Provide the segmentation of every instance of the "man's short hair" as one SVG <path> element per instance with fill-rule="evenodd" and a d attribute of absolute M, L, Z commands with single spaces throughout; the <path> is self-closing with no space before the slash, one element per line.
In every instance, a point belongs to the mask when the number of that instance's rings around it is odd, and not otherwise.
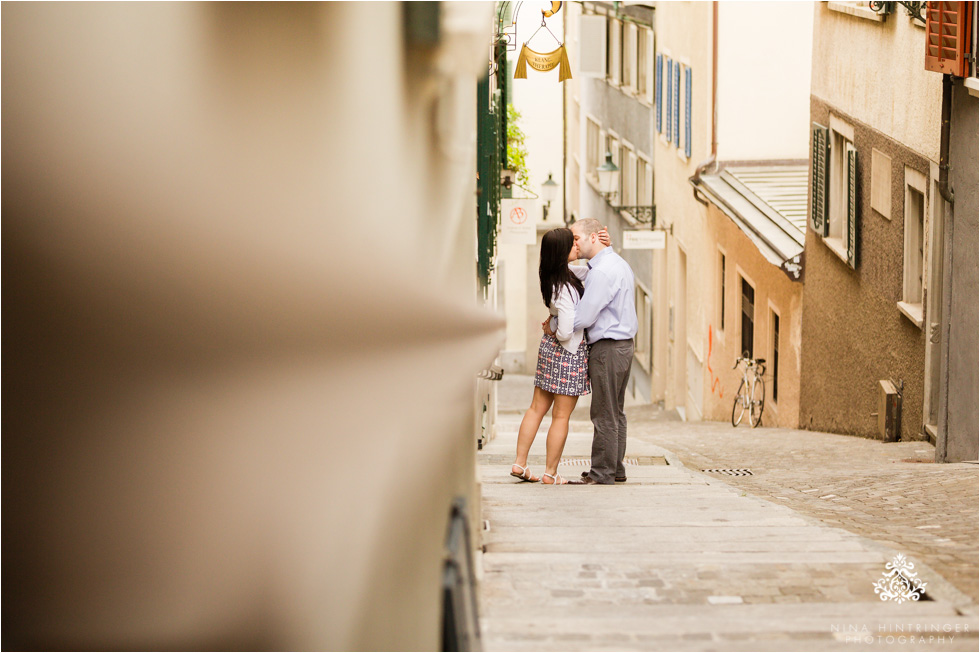
<path fill-rule="evenodd" d="M 583 235 L 588 236 L 594 233 L 601 231 L 603 227 L 597 219 L 593 218 L 585 218 L 575 222 L 574 225 L 580 229 Z"/>

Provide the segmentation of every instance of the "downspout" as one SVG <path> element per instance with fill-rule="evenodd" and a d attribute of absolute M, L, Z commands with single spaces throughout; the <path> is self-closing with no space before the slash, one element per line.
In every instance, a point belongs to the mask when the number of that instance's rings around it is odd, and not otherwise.
<path fill-rule="evenodd" d="M 950 74 L 943 74 L 940 158 L 938 189 L 941 197 L 947 204 L 942 210 L 943 234 L 942 256 L 943 260 L 941 337 L 940 356 L 939 420 L 936 447 L 936 462 L 942 463 L 947 462 L 948 438 L 949 352 L 950 317 L 952 298 L 951 276 L 952 266 L 953 224 L 950 213 L 954 198 L 953 190 L 949 187 L 949 155 L 951 126 L 952 78 Z"/>
<path fill-rule="evenodd" d="M 562 194 L 563 222 L 568 228 L 569 222 L 567 183 L 567 132 L 568 128 L 567 117 L 567 97 L 568 91 L 566 86 L 562 83 L 562 138 L 563 144 L 562 155 Z M 568 21 L 568 11 L 567 7 L 562 17 L 563 40 L 566 40 Z"/>
<path fill-rule="evenodd" d="M 939 191 L 944 200 L 950 204 L 954 202 L 953 192 L 949 185 L 948 173 L 950 168 L 949 163 L 952 93 L 952 76 L 944 73 L 943 80 L 941 129 L 941 146 L 939 168 Z"/>
<path fill-rule="evenodd" d="M 695 200 L 705 205 L 709 204 L 706 200 L 702 200 L 698 195 L 697 188 L 703 174 L 711 167 L 715 166 L 717 162 L 717 119 L 718 115 L 717 98 L 718 54 L 718 34 L 719 12 L 718 0 L 713 0 L 712 5 L 712 72 L 711 109 L 712 113 L 711 128 L 711 156 L 700 163 L 697 168 L 695 173 L 689 180 L 692 184 L 692 192 Z"/>

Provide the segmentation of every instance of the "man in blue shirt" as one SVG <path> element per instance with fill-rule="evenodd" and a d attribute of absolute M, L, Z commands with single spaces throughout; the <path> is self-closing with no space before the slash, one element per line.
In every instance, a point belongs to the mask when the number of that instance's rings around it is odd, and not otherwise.
<path fill-rule="evenodd" d="M 634 337 L 638 328 L 634 299 L 635 279 L 629 264 L 599 238 L 603 228 L 597 220 L 588 218 L 574 223 L 571 228 L 582 257 L 589 259 L 589 270 L 584 283 L 584 293 L 576 308 L 574 330 L 585 328 L 590 346 L 589 373 L 593 394 L 590 414 L 594 427 L 591 470 L 579 481 L 570 481 L 576 484 L 609 484 L 626 480 L 624 464 L 627 428 L 624 406 L 634 349 Z M 550 333 L 550 324 L 546 322 L 543 328 Z"/>

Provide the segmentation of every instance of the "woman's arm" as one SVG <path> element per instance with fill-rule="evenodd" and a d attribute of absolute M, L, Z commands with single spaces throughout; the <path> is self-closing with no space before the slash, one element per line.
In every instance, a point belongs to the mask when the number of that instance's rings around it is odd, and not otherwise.
<path fill-rule="evenodd" d="M 575 265 L 569 264 L 569 270 L 576 276 L 581 280 L 585 281 L 584 280 L 587 275 L 589 269 L 587 265 Z"/>
<path fill-rule="evenodd" d="M 574 332 L 575 306 L 569 287 L 567 285 L 562 287 L 555 302 L 556 307 L 558 311 L 556 338 L 560 343 L 564 344 L 570 341 Z"/>

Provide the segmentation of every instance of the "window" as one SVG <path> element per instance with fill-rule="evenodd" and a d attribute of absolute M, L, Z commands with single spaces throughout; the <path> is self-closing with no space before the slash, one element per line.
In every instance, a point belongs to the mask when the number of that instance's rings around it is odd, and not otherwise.
<path fill-rule="evenodd" d="M 770 314 L 771 351 L 769 361 L 772 377 L 771 391 L 772 395 L 772 401 L 777 403 L 778 399 L 779 377 L 779 343 L 780 315 L 771 309 Z"/>
<path fill-rule="evenodd" d="M 622 82 L 624 87 L 634 91 L 637 86 L 637 27 L 633 24 L 625 24 L 623 31 L 624 44 L 623 47 L 623 73 Z"/>
<path fill-rule="evenodd" d="M 692 72 L 689 67 L 685 67 L 684 71 L 685 79 L 685 125 L 684 146 L 685 156 L 690 159 L 692 152 L 692 146 L 691 142 L 692 134 Z"/>
<path fill-rule="evenodd" d="M 638 156 L 636 163 L 636 204 L 644 206 L 652 205 L 652 196 L 650 192 L 651 184 L 650 172 L 651 168 L 649 161 L 641 156 Z"/>
<path fill-rule="evenodd" d="M 665 136 L 667 143 L 671 142 L 672 137 L 671 109 L 673 102 L 673 92 L 674 88 L 673 81 L 673 75 L 674 63 L 671 58 L 666 58 L 665 71 L 666 87 L 663 106 L 663 120 L 665 127 Z"/>
<path fill-rule="evenodd" d="M 725 326 L 725 299 L 726 285 L 725 281 L 726 277 L 726 258 L 724 253 L 719 253 L 719 267 L 720 271 L 719 288 L 719 312 L 718 321 L 720 326 L 719 329 L 724 332 Z"/>
<path fill-rule="evenodd" d="M 637 67 L 638 73 L 638 93 L 645 101 L 653 103 L 653 35 L 652 30 L 644 28 L 640 28 L 638 35 L 637 55 L 638 59 Z"/>
<path fill-rule="evenodd" d="M 682 66 L 677 62 L 673 67 L 673 88 L 674 88 L 672 100 L 672 142 L 678 147 L 680 143 L 680 108 L 681 86 L 681 70 Z"/>
<path fill-rule="evenodd" d="M 663 54 L 658 54 L 656 58 L 655 77 L 655 111 L 656 129 L 658 133 L 663 133 L 662 106 L 663 102 L 664 72 L 664 62 L 665 58 Z"/>
<path fill-rule="evenodd" d="M 635 356 L 645 370 L 649 371 L 651 366 L 652 340 L 652 300 L 650 294 L 640 286 L 635 285 L 635 304 L 638 321 L 638 329 L 635 340 Z"/>
<path fill-rule="evenodd" d="M 747 280 L 741 277 L 741 348 L 742 356 L 754 358 L 754 308 L 755 302 L 754 289 Z"/>
<path fill-rule="evenodd" d="M 591 118 L 587 118 L 586 123 L 586 170 L 587 176 L 594 178 L 597 176 L 596 170 L 600 164 L 600 155 L 599 151 L 600 143 L 600 131 L 599 124 Z"/>
<path fill-rule="evenodd" d="M 636 192 L 637 188 L 636 183 L 637 157 L 631 148 L 627 150 L 626 158 L 624 160 L 625 166 L 622 171 L 621 175 L 621 179 L 625 179 L 626 183 L 623 189 L 623 204 L 627 206 L 635 206 L 637 203 L 637 197 Z"/>
<path fill-rule="evenodd" d="M 619 85 L 621 80 L 622 54 L 622 23 L 614 19 L 609 19 L 609 36 L 608 40 L 609 46 L 609 67 L 607 76 L 610 82 Z"/>
<path fill-rule="evenodd" d="M 902 312 L 920 327 L 922 326 L 924 253 L 924 225 L 926 205 L 925 193 L 927 184 L 925 175 L 915 170 L 905 167 L 905 228 L 903 274 L 903 295 L 899 307 Z"/>
<path fill-rule="evenodd" d="M 627 199 L 630 193 L 631 179 L 628 170 L 629 159 L 631 151 L 628 144 L 621 142 L 619 149 L 619 155 L 617 164 L 620 168 L 619 180 L 620 184 L 619 193 L 620 205 L 630 205 Z"/>
<path fill-rule="evenodd" d="M 814 123 L 812 128 L 813 144 L 811 211 L 811 227 L 823 237 L 827 246 L 851 267 L 856 269 L 857 197 L 857 151 L 853 145 L 853 128 L 832 115 L 830 128 Z"/>

